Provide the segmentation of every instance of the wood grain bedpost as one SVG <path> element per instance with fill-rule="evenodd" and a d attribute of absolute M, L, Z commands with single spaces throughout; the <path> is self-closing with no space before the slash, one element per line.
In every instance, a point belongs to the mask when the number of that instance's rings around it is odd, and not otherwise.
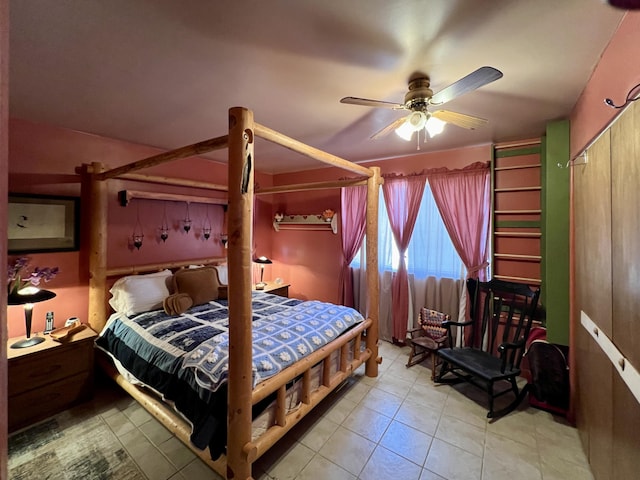
<path fill-rule="evenodd" d="M 107 245 L 108 215 L 108 187 L 107 182 L 98 180 L 96 176 L 105 170 L 103 164 L 95 162 L 89 166 L 85 165 L 83 171 L 82 188 L 87 190 L 88 199 L 91 206 L 89 215 L 82 218 L 88 219 L 88 226 L 89 250 L 88 254 L 89 266 L 89 307 L 88 322 L 93 330 L 100 333 L 106 322 L 106 267 Z M 83 191 L 82 196 L 87 198 Z"/>
<path fill-rule="evenodd" d="M 251 479 L 251 462 L 244 450 L 245 445 L 251 443 L 252 401 L 252 313 L 251 302 L 252 280 L 252 236 L 254 185 L 254 128 L 253 113 L 245 108 L 234 107 L 229 110 L 229 153 L 228 169 L 229 186 L 228 231 L 229 321 L 228 437 L 227 442 L 227 478 L 237 480 Z"/>
<path fill-rule="evenodd" d="M 371 167 L 373 174 L 367 181 L 367 206 L 366 229 L 366 262 L 368 302 L 367 307 L 367 317 L 372 319 L 372 324 L 368 331 L 366 339 L 366 346 L 372 353 L 366 363 L 365 374 L 370 377 L 376 377 L 378 373 L 378 367 L 379 361 L 378 357 L 379 317 L 379 285 L 378 262 L 378 213 L 379 187 L 382 181 L 379 167 Z"/>

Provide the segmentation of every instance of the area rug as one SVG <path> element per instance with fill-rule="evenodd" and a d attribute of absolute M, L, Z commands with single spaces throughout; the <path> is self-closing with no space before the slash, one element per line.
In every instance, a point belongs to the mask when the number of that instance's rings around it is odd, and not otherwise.
<path fill-rule="evenodd" d="M 114 434 L 99 416 L 77 419 L 66 412 L 10 436 L 8 440 L 8 458 L 9 480 L 113 480 L 142 480 L 146 478 L 140 471 Z"/>

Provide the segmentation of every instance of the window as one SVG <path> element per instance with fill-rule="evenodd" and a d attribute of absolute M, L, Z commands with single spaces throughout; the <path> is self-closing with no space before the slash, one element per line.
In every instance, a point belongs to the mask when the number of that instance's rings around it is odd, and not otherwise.
<path fill-rule="evenodd" d="M 408 272 L 419 278 L 425 278 L 432 276 L 439 278 L 452 278 L 457 279 L 463 276 L 463 264 L 454 247 L 443 223 L 428 183 L 425 188 L 413 233 L 405 257 L 407 264 Z M 399 263 L 399 252 L 395 243 L 389 222 L 383 195 L 379 195 L 378 225 L 379 234 L 378 245 L 378 261 L 380 270 L 396 271 Z M 358 269 L 364 260 L 364 253 L 365 248 L 363 243 L 361 250 L 355 257 L 350 266 Z"/>

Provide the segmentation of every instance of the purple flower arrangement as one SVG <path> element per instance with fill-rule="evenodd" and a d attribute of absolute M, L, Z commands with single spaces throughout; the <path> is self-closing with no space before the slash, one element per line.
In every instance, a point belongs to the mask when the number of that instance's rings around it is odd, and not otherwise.
<path fill-rule="evenodd" d="M 8 294 L 16 294 L 22 289 L 30 285 L 36 287 L 40 285 L 41 281 L 48 282 L 56 276 L 59 272 L 59 267 L 35 267 L 30 270 L 28 266 L 30 261 L 29 257 L 20 257 L 9 261 L 7 272 Z"/>

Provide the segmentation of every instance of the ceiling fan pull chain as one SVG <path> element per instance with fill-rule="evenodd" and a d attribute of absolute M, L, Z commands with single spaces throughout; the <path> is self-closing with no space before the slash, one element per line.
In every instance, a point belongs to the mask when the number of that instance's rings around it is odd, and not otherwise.
<path fill-rule="evenodd" d="M 417 130 L 417 136 L 416 134 L 417 144 L 417 151 L 420 151 L 420 138 L 419 140 L 420 134 L 420 130 Z"/>

